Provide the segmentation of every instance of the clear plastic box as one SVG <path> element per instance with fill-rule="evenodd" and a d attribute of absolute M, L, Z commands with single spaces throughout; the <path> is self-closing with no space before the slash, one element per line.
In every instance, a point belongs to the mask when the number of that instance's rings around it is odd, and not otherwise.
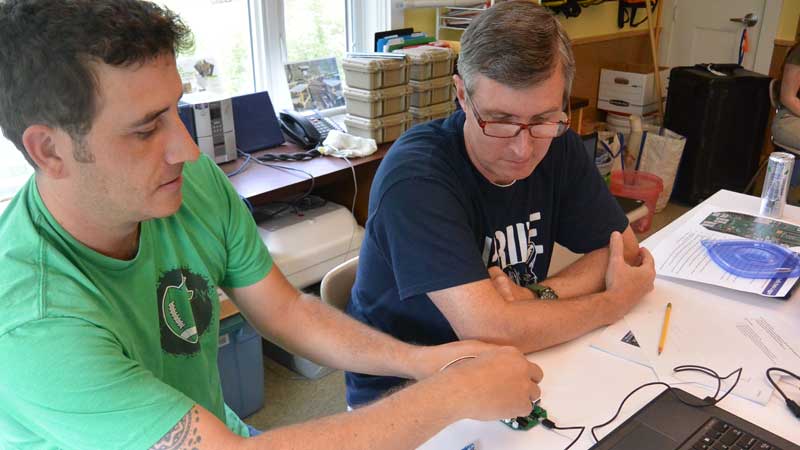
<path fill-rule="evenodd" d="M 445 118 L 452 114 L 455 109 L 455 104 L 451 101 L 449 102 L 441 103 L 422 108 L 410 107 L 409 112 L 412 117 L 412 126 L 421 123 L 436 119 Z"/>
<path fill-rule="evenodd" d="M 368 118 L 374 118 L 398 113 L 407 111 L 408 107 L 408 100 L 410 92 L 408 85 L 404 84 L 403 85 L 391 87 L 383 89 L 373 90 L 358 89 L 347 87 L 342 90 L 346 101 L 346 107 L 347 113 L 357 116 Z"/>
<path fill-rule="evenodd" d="M 407 83 L 410 67 L 407 63 L 407 58 L 403 59 L 397 59 L 389 58 L 385 59 L 365 58 L 345 58 L 342 63 L 345 76 L 345 82 L 348 87 L 373 90 L 399 85 Z"/>
<path fill-rule="evenodd" d="M 411 89 L 411 93 L 409 102 L 412 107 L 420 108 L 435 104 L 446 102 L 451 102 L 453 99 L 453 86 L 451 77 L 447 76 L 424 81 L 417 81 L 411 80 L 408 84 Z"/>
<path fill-rule="evenodd" d="M 409 77 L 410 80 L 422 81 L 452 75 L 454 67 L 455 54 L 452 49 L 448 48 L 429 46 L 420 46 L 395 51 L 406 54 L 410 68 Z"/>
<path fill-rule="evenodd" d="M 347 128 L 347 132 L 356 136 L 374 139 L 379 144 L 396 140 L 408 128 L 411 121 L 411 114 L 406 112 L 396 114 L 372 119 L 355 116 L 348 114 L 344 121 Z"/>

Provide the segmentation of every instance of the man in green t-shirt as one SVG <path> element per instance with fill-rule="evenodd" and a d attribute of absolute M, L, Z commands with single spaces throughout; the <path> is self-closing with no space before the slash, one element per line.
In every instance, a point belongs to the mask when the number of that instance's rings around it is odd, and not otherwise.
<path fill-rule="evenodd" d="M 224 174 L 197 149 L 179 119 L 176 106 L 182 91 L 174 53 L 188 45 L 188 31 L 173 13 L 140 0 L 2 0 L 0 8 L 0 128 L 35 168 L 35 173 L 0 217 L 0 438 L 0 448 L 27 449 L 251 448 L 384 449 L 415 448 L 447 424 L 462 418 L 489 420 L 526 414 L 540 393 L 541 369 L 515 350 L 466 341 L 434 348 L 406 345 L 359 323 L 295 289 L 273 264 L 250 216 Z M 248 428 L 224 405 L 216 362 L 219 313 L 218 286 L 224 288 L 258 332 L 294 352 L 331 367 L 365 373 L 403 377 L 419 381 L 372 405 L 317 421 L 278 429 L 251 438 Z"/>

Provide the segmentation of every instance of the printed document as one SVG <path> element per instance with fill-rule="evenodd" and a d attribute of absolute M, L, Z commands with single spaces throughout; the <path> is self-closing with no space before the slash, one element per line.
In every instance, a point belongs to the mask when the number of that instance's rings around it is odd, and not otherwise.
<path fill-rule="evenodd" d="M 705 375 L 687 372 L 674 373 L 674 367 L 688 364 L 704 366 L 713 369 L 721 376 L 725 376 L 739 368 L 743 369 L 740 382 L 732 393 L 764 405 L 768 402 L 773 390 L 764 374 L 767 368 L 777 366 L 793 371 L 800 370 L 800 331 L 790 324 L 781 320 L 777 314 L 744 304 L 733 304 L 727 300 L 711 295 L 693 298 L 697 294 L 676 290 L 672 296 L 666 286 L 647 296 L 624 318 L 640 346 L 640 351 L 661 380 L 668 383 L 683 382 L 694 382 L 716 389 L 716 380 Z M 673 304 L 664 351 L 659 355 L 657 351 L 667 300 Z M 732 385 L 732 378 L 723 383 L 723 390 Z"/>
<path fill-rule="evenodd" d="M 655 261 L 656 273 L 661 276 L 677 278 L 715 285 L 769 297 L 786 297 L 797 282 L 799 277 L 788 278 L 756 279 L 739 277 L 727 272 L 715 263 L 701 243 L 702 240 L 723 240 L 746 239 L 769 240 L 782 245 L 791 247 L 797 242 L 790 236 L 800 236 L 793 232 L 797 226 L 783 222 L 753 216 L 748 214 L 733 212 L 710 205 L 696 207 L 690 220 L 669 235 L 657 246 L 651 250 Z"/>

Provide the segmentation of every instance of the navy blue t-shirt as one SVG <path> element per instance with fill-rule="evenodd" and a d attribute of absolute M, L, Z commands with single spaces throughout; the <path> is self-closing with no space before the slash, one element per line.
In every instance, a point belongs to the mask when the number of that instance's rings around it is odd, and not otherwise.
<path fill-rule="evenodd" d="M 406 132 L 391 148 L 375 175 L 370 194 L 368 220 L 348 313 L 356 319 L 408 343 L 435 345 L 457 340 L 456 333 L 426 293 L 488 279 L 488 267 L 498 265 L 519 285 L 545 280 L 555 241 L 576 253 L 586 253 L 607 246 L 612 231 L 623 231 L 628 225 L 627 218 L 611 195 L 593 163 L 587 155 L 580 137 L 572 131 L 553 141 L 546 155 L 530 176 L 508 187 L 497 187 L 484 178 L 468 159 L 463 138 L 464 111 L 457 111 L 448 118 L 419 125 Z M 357 406 L 376 399 L 388 390 L 405 382 L 401 378 L 373 376 L 348 372 L 346 376 L 348 405 Z"/>

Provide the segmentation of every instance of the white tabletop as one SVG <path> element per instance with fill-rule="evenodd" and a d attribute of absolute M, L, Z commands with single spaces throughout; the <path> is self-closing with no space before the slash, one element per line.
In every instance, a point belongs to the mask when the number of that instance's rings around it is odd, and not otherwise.
<path fill-rule="evenodd" d="M 625 396 L 639 385 L 658 380 L 651 368 L 621 359 L 590 347 L 591 338 L 602 330 L 597 330 L 571 342 L 529 355 L 529 359 L 540 365 L 544 371 L 542 406 L 559 426 L 588 426 L 582 437 L 571 449 L 589 449 L 594 443 L 588 428 L 610 419 Z M 484 422 L 463 420 L 451 425 L 419 448 L 425 450 L 460 450 L 471 442 L 476 442 L 478 450 L 518 450 L 563 450 L 576 435 L 575 431 L 557 432 L 538 426 L 526 432 L 512 430 L 499 422 Z M 719 297 L 721 302 L 729 302 L 732 307 L 741 302 L 780 313 L 783 318 L 800 326 L 800 295 L 795 291 L 789 300 L 773 299 L 703 284 L 657 277 L 654 291 L 648 295 L 664 297 L 678 293 L 689 298 Z M 790 412 L 778 394 L 774 393 L 768 404 L 763 406 L 737 396 L 730 395 L 717 405 L 779 435 L 792 442 L 800 442 L 800 423 Z M 761 199 L 729 191 L 720 191 L 702 203 L 727 209 L 757 214 Z M 660 387 L 650 387 L 641 391 L 627 401 L 620 416 L 613 424 L 598 431 L 598 437 L 603 437 L 664 389 Z M 692 215 L 691 210 L 643 242 L 644 247 L 653 248 Z M 800 208 L 787 206 L 782 219 L 800 225 Z M 702 398 L 710 394 L 703 387 L 681 384 L 682 388 Z M 686 363 L 703 364 L 693 360 Z"/>

